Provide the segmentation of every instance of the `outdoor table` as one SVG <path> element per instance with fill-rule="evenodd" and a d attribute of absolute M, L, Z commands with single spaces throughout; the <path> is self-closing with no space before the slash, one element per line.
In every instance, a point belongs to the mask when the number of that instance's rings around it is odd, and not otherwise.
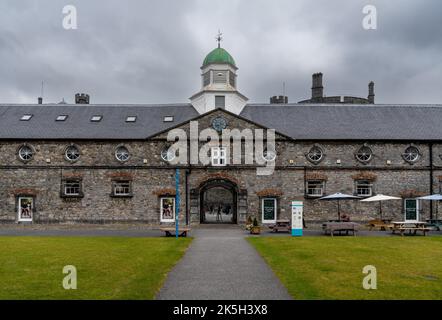
<path fill-rule="evenodd" d="M 417 231 L 422 231 L 424 236 L 425 236 L 428 231 L 430 231 L 430 229 L 426 226 L 428 226 L 428 222 L 417 222 L 393 221 L 392 224 L 393 224 L 392 233 L 393 235 L 397 231 L 399 231 L 402 237 L 405 231 L 409 231 L 409 235 L 410 234 L 416 235 Z"/>
<path fill-rule="evenodd" d="M 359 224 L 352 222 L 345 222 L 341 221 L 337 222 L 328 222 L 323 224 L 323 229 L 325 234 L 330 233 L 330 236 L 334 237 L 333 236 L 334 232 L 338 231 L 340 235 L 342 231 L 345 231 L 347 236 L 351 231 L 354 237 L 356 232 L 358 231 Z"/>
<path fill-rule="evenodd" d="M 440 229 L 442 225 L 442 220 L 438 219 L 428 219 L 426 220 L 428 224 L 427 226 L 431 226 L 436 228 L 436 229 L 440 231 L 442 229 Z"/>
<path fill-rule="evenodd" d="M 276 223 L 270 226 L 269 226 L 272 230 L 272 232 L 277 232 L 281 231 L 290 232 L 291 228 L 290 224 L 290 220 L 276 220 Z"/>

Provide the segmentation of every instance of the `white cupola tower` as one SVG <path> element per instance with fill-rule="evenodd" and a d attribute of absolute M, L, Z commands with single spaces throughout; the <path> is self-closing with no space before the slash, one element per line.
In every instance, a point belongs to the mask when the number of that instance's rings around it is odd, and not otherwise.
<path fill-rule="evenodd" d="M 232 56 L 224 49 L 220 47 L 221 35 L 219 32 L 217 39 L 219 46 L 209 53 L 206 57 L 201 68 L 202 86 L 201 90 L 197 93 L 190 97 L 191 103 L 201 115 L 218 107 L 239 115 L 249 99 L 237 91 L 237 77 L 236 72 L 238 69 Z"/>

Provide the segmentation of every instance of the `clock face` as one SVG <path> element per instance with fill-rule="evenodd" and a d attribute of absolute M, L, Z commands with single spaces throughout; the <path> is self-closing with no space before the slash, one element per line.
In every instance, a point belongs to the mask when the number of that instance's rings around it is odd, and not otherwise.
<path fill-rule="evenodd" d="M 227 121 L 222 117 L 217 117 L 212 120 L 212 126 L 215 130 L 219 132 L 226 128 L 227 126 Z"/>

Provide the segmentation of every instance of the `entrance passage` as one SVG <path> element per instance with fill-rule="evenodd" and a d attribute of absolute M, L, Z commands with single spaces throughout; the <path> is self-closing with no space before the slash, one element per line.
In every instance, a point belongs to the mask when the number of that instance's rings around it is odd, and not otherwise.
<path fill-rule="evenodd" d="M 236 188 L 230 183 L 219 181 L 212 181 L 202 188 L 200 195 L 201 196 L 200 203 L 200 223 L 237 223 L 237 200 Z"/>

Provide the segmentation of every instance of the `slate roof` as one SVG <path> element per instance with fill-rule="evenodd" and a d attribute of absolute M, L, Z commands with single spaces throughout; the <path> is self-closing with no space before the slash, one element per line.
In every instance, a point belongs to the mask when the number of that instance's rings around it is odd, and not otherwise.
<path fill-rule="evenodd" d="M 189 104 L 163 105 L 103 105 L 81 104 L 47 104 L 35 105 L 0 105 L 0 139 L 142 139 L 192 118 L 198 116 L 198 112 Z M 103 115 L 101 122 L 90 122 L 92 115 Z M 31 114 L 34 116 L 28 121 L 19 121 L 23 114 Z M 59 115 L 68 115 L 67 121 L 59 122 L 54 120 Z M 126 116 L 137 116 L 136 122 L 132 123 L 126 122 Z M 163 122 L 165 116 L 174 116 L 174 122 Z"/>
<path fill-rule="evenodd" d="M 245 107 L 240 116 L 298 140 L 406 140 L 411 141 L 442 140 L 442 105 L 365 105 L 319 104 L 250 104 Z M 143 139 L 199 116 L 191 104 L 141 105 L 122 105 L 32 104 L 22 105 L 16 104 L 0 105 L 0 139 L 17 139 L 21 140 L 34 139 L 101 139 L 106 140 Z M 90 122 L 92 115 L 103 115 L 101 122 Z M 24 114 L 33 114 L 31 121 L 19 121 Z M 58 115 L 69 115 L 65 122 L 54 121 Z M 138 116 L 135 123 L 125 122 L 127 116 Z M 164 116 L 174 116 L 174 122 L 163 122 Z"/>
<path fill-rule="evenodd" d="M 272 104 L 250 104 L 245 107 L 240 115 L 264 126 L 271 128 L 295 139 L 302 140 L 410 140 L 414 141 L 423 140 L 442 140 L 442 105 L 366 105 L 318 104 L 288 104 L 284 105 Z"/>

